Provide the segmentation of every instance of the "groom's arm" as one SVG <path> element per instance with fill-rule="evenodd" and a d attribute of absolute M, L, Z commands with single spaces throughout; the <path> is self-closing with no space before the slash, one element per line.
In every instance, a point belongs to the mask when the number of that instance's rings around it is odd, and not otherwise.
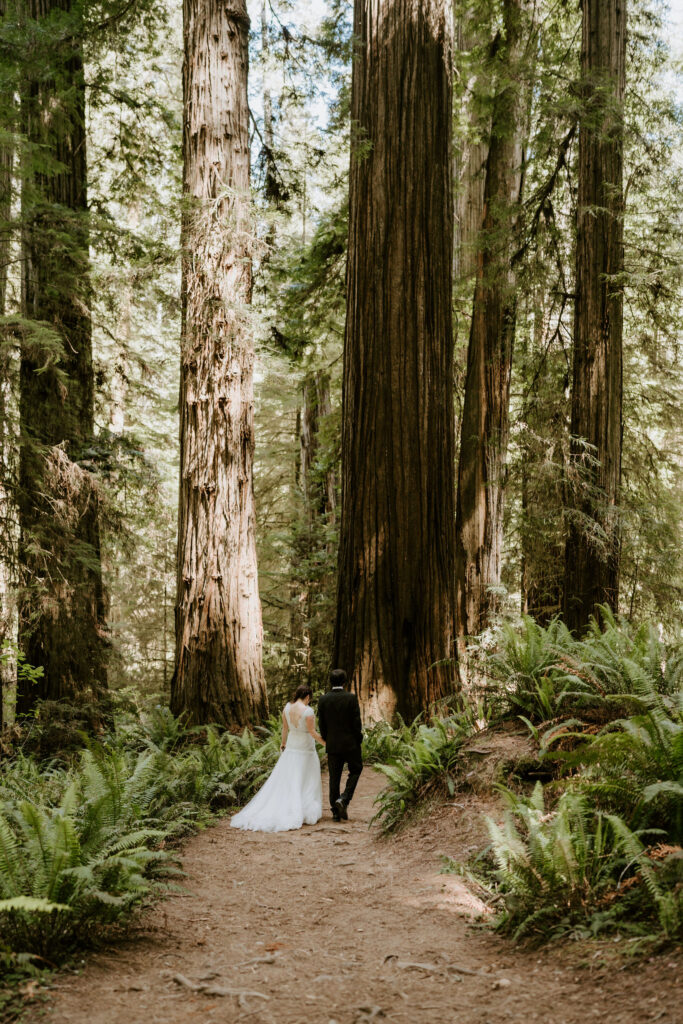
<path fill-rule="evenodd" d="M 354 727 L 359 744 L 362 744 L 363 739 L 362 722 L 359 702 L 357 696 L 355 697 L 354 718 Z"/>
<path fill-rule="evenodd" d="M 325 707 L 325 701 L 323 697 L 319 702 L 318 707 L 318 722 L 321 736 L 325 741 L 327 738 L 327 727 Z"/>

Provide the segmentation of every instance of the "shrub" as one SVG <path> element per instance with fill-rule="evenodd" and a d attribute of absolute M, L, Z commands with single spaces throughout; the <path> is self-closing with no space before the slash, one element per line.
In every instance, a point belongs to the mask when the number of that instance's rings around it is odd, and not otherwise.
<path fill-rule="evenodd" d="M 163 832 L 147 829 L 130 830 L 113 825 L 107 815 L 89 816 L 90 829 L 85 830 L 77 811 L 77 786 L 71 785 L 56 808 L 46 808 L 24 801 L 0 814 L 0 932 L 10 949 L 37 954 L 51 959 L 68 954 L 76 945 L 88 940 L 93 929 L 112 923 L 149 891 L 153 884 L 151 868 L 162 865 L 166 873 L 170 870 L 170 855 L 162 850 L 150 849 L 150 845 L 163 837 Z"/>
<path fill-rule="evenodd" d="M 274 718 L 257 735 L 247 730 L 238 736 L 213 729 L 187 731 L 167 713 L 141 717 L 136 724 L 127 716 L 122 727 L 100 741 L 89 740 L 70 765 L 54 760 L 42 763 L 21 755 L 0 765 L 0 933 L 6 952 L 34 953 L 52 960 L 92 941 L 101 930 L 125 922 L 132 908 L 178 870 L 174 859 L 164 847 L 167 840 L 193 828 L 217 808 L 234 804 L 251 795 L 271 769 L 279 753 L 280 725 Z"/>
<path fill-rule="evenodd" d="M 673 693 L 681 677 L 681 650 L 677 647 L 668 648 L 659 639 L 653 627 L 644 625 L 636 629 L 616 620 L 607 607 L 601 609 L 600 620 L 593 619 L 586 634 L 580 640 L 574 637 L 558 618 L 544 628 L 528 617 L 524 618 L 520 634 L 507 624 L 502 628 L 500 649 L 487 657 L 488 672 L 498 687 L 492 698 L 504 714 L 516 714 L 530 725 L 549 722 L 571 717 L 602 724 L 629 713 L 632 708 L 632 696 L 646 689 L 659 693 Z"/>
<path fill-rule="evenodd" d="M 384 833 L 392 831 L 423 802 L 441 792 L 454 793 L 462 743 L 474 730 L 472 718 L 463 712 L 443 719 L 435 719 L 430 725 L 417 721 L 391 752 L 395 763 L 378 765 L 379 770 L 386 776 L 388 783 L 375 800 L 380 807 L 372 821 L 378 821 Z"/>
<path fill-rule="evenodd" d="M 577 912 L 581 914 L 589 898 L 607 889 L 611 881 L 614 844 L 610 830 L 601 817 L 594 818 L 584 797 L 570 791 L 562 795 L 555 811 L 546 810 L 542 783 L 537 783 L 530 798 L 522 797 L 503 789 L 509 808 L 501 825 L 487 817 L 487 825 L 491 840 L 491 852 L 495 866 L 494 874 L 504 909 L 497 923 L 501 929 L 512 932 L 516 938 L 536 930 L 542 932 L 557 921 L 570 922 Z"/>
<path fill-rule="evenodd" d="M 365 728 L 362 751 L 365 764 L 387 765 L 398 762 L 405 753 L 406 744 L 410 743 L 412 734 L 411 727 L 407 726 L 399 716 L 398 727 L 392 727 L 388 722 L 379 721 Z"/>
<path fill-rule="evenodd" d="M 538 782 L 531 797 L 522 797 L 503 789 L 509 807 L 502 823 L 486 819 L 491 839 L 490 868 L 480 868 L 482 882 L 493 889 L 503 908 L 495 921 L 498 928 L 516 937 L 549 938 L 582 925 L 589 933 L 616 926 L 643 933 L 658 931 L 671 939 L 680 934 L 683 921 L 683 896 L 679 880 L 681 848 L 666 848 L 652 841 L 647 845 L 617 815 L 606 815 L 595 809 L 583 793 L 570 788 L 560 798 L 554 810 L 548 810 L 542 785 Z M 647 835 L 655 841 L 653 830 Z"/>
<path fill-rule="evenodd" d="M 630 827 L 639 829 L 656 827 L 673 843 L 683 843 L 683 690 L 674 696 L 658 693 L 648 679 L 636 680 L 633 700 L 640 705 L 640 714 L 613 722 L 596 737 L 582 745 L 568 757 L 570 765 L 583 767 L 581 786 L 589 797 L 603 807 L 625 817 Z"/>

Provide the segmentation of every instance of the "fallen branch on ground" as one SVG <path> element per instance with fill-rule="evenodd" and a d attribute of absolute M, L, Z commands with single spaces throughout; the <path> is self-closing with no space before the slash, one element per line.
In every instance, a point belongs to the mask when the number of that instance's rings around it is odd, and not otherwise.
<path fill-rule="evenodd" d="M 217 996 L 219 997 L 230 996 L 237 998 L 239 1005 L 243 1008 L 247 1008 L 245 1000 L 248 998 L 258 998 L 269 1002 L 270 996 L 260 992 L 254 991 L 237 989 L 220 986 L 214 986 L 207 983 L 196 983 L 181 974 L 175 974 L 172 979 L 175 983 L 192 991 L 210 996 Z"/>

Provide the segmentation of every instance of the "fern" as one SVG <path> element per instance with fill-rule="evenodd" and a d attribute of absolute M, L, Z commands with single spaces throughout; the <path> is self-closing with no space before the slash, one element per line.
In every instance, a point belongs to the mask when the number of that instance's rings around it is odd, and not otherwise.
<path fill-rule="evenodd" d="M 598 619 L 592 619 L 586 635 L 577 640 L 557 618 L 544 628 L 529 617 L 524 617 L 520 633 L 507 624 L 501 630 L 499 648 L 486 657 L 486 670 L 499 687 L 492 698 L 504 713 L 517 715 L 532 726 L 568 717 L 603 722 L 620 717 L 631 710 L 633 699 L 642 693 L 671 694 L 680 688 L 682 657 L 678 647 L 667 649 L 659 639 L 653 627 L 645 626 L 635 629 L 616 619 L 608 607 L 602 607 Z"/>
<path fill-rule="evenodd" d="M 595 738 L 581 744 L 567 760 L 570 766 L 583 766 L 584 774 L 580 784 L 585 792 L 602 807 L 625 818 L 631 828 L 640 829 L 656 826 L 662 829 L 669 840 L 675 843 L 683 842 L 683 691 L 675 696 L 658 693 L 650 682 L 640 680 L 633 701 L 640 705 L 641 713 L 612 723 Z"/>
<path fill-rule="evenodd" d="M 459 713 L 427 724 L 418 719 L 408 731 L 402 726 L 402 737 L 392 750 L 393 764 L 379 764 L 377 769 L 386 776 L 388 783 L 375 800 L 379 808 L 372 821 L 378 821 L 384 832 L 390 832 L 399 826 L 407 816 L 415 812 L 421 802 L 441 791 L 453 794 L 460 761 L 462 743 L 473 732 L 475 725 L 470 715 Z"/>
<path fill-rule="evenodd" d="M 683 921 L 681 887 L 676 882 L 676 872 L 683 851 L 674 847 L 657 861 L 653 860 L 653 850 L 616 815 L 605 815 L 593 807 L 584 793 L 569 788 L 560 798 L 555 809 L 548 809 L 542 785 L 538 782 L 530 798 L 501 789 L 509 807 L 502 822 L 486 819 L 491 841 L 489 852 L 490 867 L 480 862 L 478 880 L 497 895 L 504 908 L 495 921 L 498 928 L 512 934 L 515 939 L 530 937 L 541 940 L 582 925 L 590 930 L 619 925 L 630 917 L 629 928 L 647 932 L 658 931 L 670 938 L 680 935 Z M 624 878 L 630 884 L 622 889 Z M 652 830 L 646 834 L 653 840 Z M 677 867 L 670 871 L 670 862 Z"/>
<path fill-rule="evenodd" d="M 201 816 L 249 796 L 272 767 L 279 754 L 280 724 L 273 719 L 258 734 L 246 730 L 238 736 L 212 729 L 191 733 L 166 712 L 136 722 L 126 718 L 125 727 L 100 742 L 89 741 L 69 767 L 55 762 L 40 764 L 22 756 L 0 765 L 0 933 L 8 950 L 31 952 L 53 959 L 88 941 L 101 929 L 126 921 L 133 906 L 179 871 L 173 856 L 161 847 L 163 840 L 193 828 Z M 44 909 L 49 905 L 58 909 L 49 914 Z"/>

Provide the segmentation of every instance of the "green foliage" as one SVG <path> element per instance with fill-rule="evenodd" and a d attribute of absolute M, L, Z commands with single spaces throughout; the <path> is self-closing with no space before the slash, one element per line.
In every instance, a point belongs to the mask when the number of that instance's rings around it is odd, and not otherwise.
<path fill-rule="evenodd" d="M 487 819 L 497 880 L 499 884 L 505 909 L 499 923 L 500 927 L 512 931 L 516 938 L 560 920 L 569 922 L 573 915 L 582 910 L 589 895 L 603 892 L 610 883 L 610 856 L 613 850 L 613 842 L 608 828 L 601 818 L 593 825 L 591 814 L 584 799 L 571 791 L 562 795 L 555 811 L 546 811 L 543 786 L 538 782 L 530 798 L 519 797 L 508 791 L 504 792 L 510 807 L 502 825 Z"/>
<path fill-rule="evenodd" d="M 654 627 L 646 624 L 638 628 L 617 620 L 606 607 L 601 608 L 601 622 L 593 619 L 586 635 L 577 640 L 559 619 L 554 619 L 545 628 L 528 616 L 523 617 L 521 632 L 516 631 L 509 623 L 502 626 L 500 647 L 486 657 L 486 669 L 498 688 L 492 695 L 492 701 L 504 714 L 515 713 L 529 724 L 547 723 L 572 716 L 590 722 L 604 723 L 630 710 L 638 694 L 672 692 L 680 672 L 680 652 L 677 647 L 665 644 L 660 640 Z"/>
<path fill-rule="evenodd" d="M 79 780 L 73 780 L 57 807 L 43 807 L 27 801 L 4 807 L 0 820 L 0 931 L 11 949 L 54 958 L 67 955 L 76 943 L 87 942 L 93 930 L 113 922 L 153 887 L 153 867 L 161 866 L 168 873 L 170 857 L 166 851 L 149 848 L 163 838 L 164 832 L 147 828 L 132 829 L 121 825 L 111 814 L 106 800 L 85 804 L 85 815 L 78 811 Z"/>
<path fill-rule="evenodd" d="M 11 664 L 16 665 L 16 673 L 19 683 L 35 684 L 43 677 L 44 671 L 42 666 L 35 667 L 29 664 L 23 651 L 14 644 L 11 640 L 5 639 L 0 647 L 0 665 Z"/>
<path fill-rule="evenodd" d="M 22 1012 L 25 1008 L 25 999 L 30 993 L 30 998 L 35 999 L 38 994 L 34 990 L 39 981 L 43 980 L 49 965 L 30 954 L 18 954 L 5 951 L 0 939 L 0 1021 L 5 1024 L 22 1019 Z"/>
<path fill-rule="evenodd" d="M 680 937 L 683 926 L 683 664 L 680 648 L 662 642 L 654 628 L 625 625 L 603 609 L 601 624 L 593 622 L 586 635 L 578 640 L 556 619 L 545 627 L 526 617 L 520 631 L 503 627 L 499 649 L 481 656 L 489 678 L 488 699 L 499 711 L 520 716 L 538 738 L 536 723 L 552 724 L 543 737 L 537 767 L 552 758 L 554 775 L 566 776 L 544 790 L 540 781 L 529 796 L 500 787 L 508 808 L 500 821 L 486 820 L 492 844 L 475 860 L 473 872 L 449 862 L 448 870 L 464 870 L 480 881 L 500 908 L 495 925 L 515 937 L 542 940 L 567 933 L 589 936 L 613 929 L 658 941 Z M 375 762 L 388 781 L 378 800 L 377 820 L 385 833 L 395 829 L 438 792 L 452 794 L 461 782 L 462 741 L 477 729 L 474 712 L 466 708 L 451 717 L 392 728 L 383 722 L 366 731 L 366 760 Z"/>
<path fill-rule="evenodd" d="M 388 722 L 380 720 L 365 728 L 362 750 L 364 764 L 387 765 L 398 763 L 410 742 L 412 734 L 412 728 L 406 725 L 399 717 L 397 726 L 392 726 Z"/>
<path fill-rule="evenodd" d="M 673 843 L 683 843 L 683 678 L 675 695 L 660 694 L 646 677 L 636 681 L 636 691 L 632 697 L 640 706 L 638 713 L 628 718 L 617 720 L 588 742 L 584 743 L 566 758 L 570 767 L 583 766 L 581 786 L 599 805 L 624 817 L 631 827 L 640 829 L 656 827 Z M 675 666 L 680 675 L 680 660 Z"/>
<path fill-rule="evenodd" d="M 164 847 L 169 840 L 201 824 L 213 810 L 243 801 L 260 785 L 278 757 L 280 741 L 279 720 L 273 719 L 257 734 L 245 730 L 240 736 L 214 729 L 187 731 L 166 711 L 157 706 L 133 725 L 132 715 L 124 716 L 115 724 L 122 726 L 100 742 L 90 741 L 70 766 L 56 761 L 41 763 L 20 754 L 0 766 L 0 935 L 8 951 L 38 954 L 52 961 L 69 955 L 77 946 L 93 942 L 103 930 L 125 923 L 132 909 L 177 871 L 176 860 Z"/>
<path fill-rule="evenodd" d="M 478 865 L 479 876 L 492 885 L 503 908 L 496 925 L 518 937 L 548 938 L 570 930 L 589 935 L 610 928 L 667 938 L 679 937 L 683 928 L 683 688 L 680 651 L 663 647 L 653 630 L 621 627 L 607 615 L 603 632 L 595 624 L 584 639 L 576 642 L 557 622 L 544 629 L 527 619 L 522 638 L 509 631 L 497 663 L 512 669 L 513 699 L 508 705 L 516 711 L 521 705 L 538 719 L 571 703 L 584 713 L 596 694 L 607 708 L 627 706 L 636 713 L 609 722 L 597 735 L 569 733 L 570 721 L 546 734 L 549 756 L 558 759 L 569 780 L 555 807 L 539 782 L 530 797 L 502 790 L 509 807 L 502 822 L 487 821 L 492 847 Z M 569 751 L 552 749 L 569 737 L 576 743 Z M 539 702 L 540 680 L 553 705 Z"/>
<path fill-rule="evenodd" d="M 546 629 L 529 616 L 524 616 L 520 634 L 511 624 L 505 623 L 501 631 L 500 646 L 489 655 L 486 664 L 491 677 L 501 685 L 500 697 L 506 710 L 522 714 L 532 722 L 545 722 L 555 717 L 566 693 L 566 686 L 557 683 L 558 655 L 571 645 L 571 635 L 562 622 L 555 618 Z"/>
<path fill-rule="evenodd" d="M 539 782 L 529 798 L 503 791 L 509 807 L 501 824 L 487 818 L 491 844 L 488 870 L 480 868 L 484 881 L 493 887 L 503 907 L 495 924 L 515 937 L 547 938 L 581 927 L 590 934 L 613 926 L 644 932 L 658 931 L 671 938 L 680 935 L 683 922 L 683 894 L 680 883 L 681 847 L 646 846 L 619 816 L 601 814 L 582 793 L 572 788 L 563 793 L 554 809 L 547 807 L 543 786 Z"/>
<path fill-rule="evenodd" d="M 392 763 L 378 765 L 379 770 L 386 776 L 388 783 L 376 799 L 379 808 L 373 820 L 378 822 L 385 833 L 393 831 L 424 802 L 441 792 L 454 795 L 462 745 L 474 728 L 471 716 L 463 712 L 445 718 L 435 719 L 429 724 L 416 720 L 411 727 L 401 726 L 397 734 L 389 738 L 386 726 L 381 728 L 376 742 L 371 733 L 370 749 L 376 748 L 391 758 Z"/>

